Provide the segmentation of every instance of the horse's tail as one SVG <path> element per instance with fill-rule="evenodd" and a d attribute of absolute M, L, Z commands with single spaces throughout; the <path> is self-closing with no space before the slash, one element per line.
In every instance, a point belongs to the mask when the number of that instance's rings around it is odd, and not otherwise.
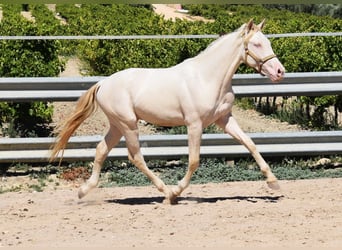
<path fill-rule="evenodd" d="M 74 114 L 69 117 L 62 125 L 58 126 L 56 130 L 59 131 L 56 140 L 55 144 L 51 146 L 50 162 L 54 161 L 61 150 L 65 151 L 64 150 L 69 139 L 75 131 L 82 123 L 85 120 L 95 111 L 97 107 L 96 98 L 96 94 L 98 89 L 100 85 L 96 84 L 85 93 L 79 98 Z M 60 161 L 61 162 L 63 154 Z"/>

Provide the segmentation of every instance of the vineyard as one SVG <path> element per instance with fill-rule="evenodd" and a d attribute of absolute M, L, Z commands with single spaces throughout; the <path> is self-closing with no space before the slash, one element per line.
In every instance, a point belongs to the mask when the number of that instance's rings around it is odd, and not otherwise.
<path fill-rule="evenodd" d="M 2 19 L 0 25 L 0 36 L 21 35 L 145 35 L 166 34 L 170 35 L 189 34 L 218 34 L 231 32 L 251 18 L 258 22 L 267 16 L 266 33 L 334 32 L 341 31 L 342 19 L 294 13 L 284 10 L 268 10 L 261 6 L 209 5 L 186 5 L 190 13 L 206 17 L 216 21 L 212 22 L 197 21 L 193 22 L 178 19 L 174 22 L 154 13 L 151 5 L 57 5 L 52 9 L 45 5 L 7 5 L 2 6 Z M 78 41 L 56 40 L 0 40 L 0 73 L 2 77 L 45 76 L 57 76 L 63 69 L 65 62 L 62 58 L 75 55 L 80 58 L 88 75 L 109 75 L 120 70 L 131 67 L 169 67 L 198 54 L 214 39 L 165 39 L 141 40 L 82 40 Z M 272 45 L 280 60 L 289 72 L 309 72 L 342 71 L 341 36 L 330 37 L 309 37 L 271 38 Z M 266 107 L 258 107 L 268 113 L 277 113 L 292 123 L 301 123 L 303 127 L 307 127 L 322 130 L 338 127 L 338 114 L 342 107 L 341 96 L 327 96 L 323 97 L 304 97 L 296 98 L 288 105 L 286 97 L 281 105 L 268 101 Z M 6 124 L 4 133 L 8 136 L 46 136 L 51 129 L 44 124 L 51 122 L 52 107 L 45 103 L 0 103 L 0 123 Z M 29 20 L 22 16 L 21 11 L 29 11 L 33 17 Z M 242 65 L 237 73 L 251 73 L 251 70 Z M 330 115 L 326 112 L 330 106 L 334 107 L 334 115 Z M 278 106 L 284 106 L 283 110 L 278 110 Z M 295 115 L 288 117 L 289 112 Z M 303 118 L 296 122 L 297 117 Z"/>

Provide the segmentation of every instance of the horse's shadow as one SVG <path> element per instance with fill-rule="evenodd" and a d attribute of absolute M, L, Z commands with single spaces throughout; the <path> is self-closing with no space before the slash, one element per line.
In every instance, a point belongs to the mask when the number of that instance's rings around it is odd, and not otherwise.
<path fill-rule="evenodd" d="M 261 202 L 270 203 L 276 203 L 281 200 L 285 196 L 281 195 L 277 196 L 242 196 L 220 197 L 195 197 L 191 196 L 183 197 L 177 197 L 177 204 L 188 204 L 189 202 L 194 203 L 215 203 L 221 201 L 231 200 L 236 201 L 245 201 L 253 203 Z M 154 197 L 134 197 L 119 199 L 114 199 L 106 200 L 107 203 L 114 203 L 124 205 L 148 205 L 153 204 L 162 203 L 165 197 L 159 196 Z"/>

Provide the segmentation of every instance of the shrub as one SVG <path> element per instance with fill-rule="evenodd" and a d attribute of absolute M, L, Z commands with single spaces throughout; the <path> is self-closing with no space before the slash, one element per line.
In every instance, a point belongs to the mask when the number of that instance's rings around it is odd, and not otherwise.
<path fill-rule="evenodd" d="M 58 57 L 58 53 L 60 46 L 59 41 L 45 40 L 2 40 L 0 43 L 0 75 L 3 77 L 22 77 L 57 76 L 61 70 L 63 66 Z M 16 103 L 9 102 L 0 104 L 0 116 L 4 134 L 11 137 L 20 136 L 24 137 L 29 136 L 47 136 L 49 133 L 49 127 L 46 125 L 51 122 L 52 112 L 52 108 L 48 103 L 44 102 Z M 40 35 L 44 34 L 45 27 L 27 20 L 20 15 L 21 5 L 3 5 L 3 19 L 0 25 L 0 35 Z"/>

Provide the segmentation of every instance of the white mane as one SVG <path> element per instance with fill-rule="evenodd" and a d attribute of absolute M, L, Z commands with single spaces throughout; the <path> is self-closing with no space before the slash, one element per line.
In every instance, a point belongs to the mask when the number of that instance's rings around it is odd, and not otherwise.
<path fill-rule="evenodd" d="M 243 25 L 234 31 L 230 33 L 226 34 L 223 35 L 218 38 L 207 46 L 207 48 L 198 54 L 198 56 L 204 54 L 212 49 L 216 48 L 222 42 L 231 39 L 234 35 L 241 34 L 241 32 L 245 27 L 246 24 Z"/>

